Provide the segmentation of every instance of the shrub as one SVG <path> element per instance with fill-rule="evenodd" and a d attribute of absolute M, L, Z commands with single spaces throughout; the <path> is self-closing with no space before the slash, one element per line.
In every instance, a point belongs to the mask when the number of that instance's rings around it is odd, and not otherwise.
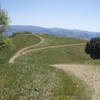
<path fill-rule="evenodd" d="M 15 47 L 10 38 L 6 37 L 0 37 L 0 50 L 3 50 L 6 49 L 4 50 L 9 49 L 11 50 L 15 48 Z"/>
<path fill-rule="evenodd" d="M 85 47 L 85 52 L 91 56 L 91 58 L 96 59 L 100 59 L 100 38 L 93 38 L 89 41 L 88 41 Z"/>
<path fill-rule="evenodd" d="M 26 32 L 13 32 L 11 36 L 11 37 L 15 37 L 22 34 L 32 34 L 32 32 L 24 31 Z"/>

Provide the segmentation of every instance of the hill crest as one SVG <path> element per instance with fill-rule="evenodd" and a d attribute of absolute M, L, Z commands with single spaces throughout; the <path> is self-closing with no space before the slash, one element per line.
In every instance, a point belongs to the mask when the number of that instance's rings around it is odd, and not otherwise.
<path fill-rule="evenodd" d="M 100 37 L 100 32 L 92 32 L 80 30 L 73 29 L 73 30 L 61 28 L 46 28 L 38 26 L 34 26 L 24 25 L 13 25 L 9 26 L 9 27 L 6 32 L 7 35 L 9 35 L 14 32 L 15 32 L 19 31 L 17 32 L 29 31 L 33 33 L 33 34 L 36 33 L 45 33 L 57 35 L 62 36 L 75 37 L 76 38 L 89 39 L 93 37 Z"/>

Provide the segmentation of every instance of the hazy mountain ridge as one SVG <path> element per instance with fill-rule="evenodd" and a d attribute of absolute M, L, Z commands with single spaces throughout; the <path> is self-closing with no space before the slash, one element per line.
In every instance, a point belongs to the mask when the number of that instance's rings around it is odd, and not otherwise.
<path fill-rule="evenodd" d="M 53 34 L 62 36 L 75 37 L 76 38 L 89 39 L 93 37 L 100 37 L 100 32 L 92 32 L 80 30 L 74 30 L 76 29 L 72 30 L 61 28 L 47 28 L 35 26 L 31 26 L 17 25 L 11 25 L 10 27 L 9 25 L 8 31 L 7 29 L 6 34 L 8 34 L 8 35 L 12 33 L 13 32 L 18 32 L 16 31 L 20 32 L 25 31 L 30 31 L 34 34 L 35 33 L 42 33 Z"/>

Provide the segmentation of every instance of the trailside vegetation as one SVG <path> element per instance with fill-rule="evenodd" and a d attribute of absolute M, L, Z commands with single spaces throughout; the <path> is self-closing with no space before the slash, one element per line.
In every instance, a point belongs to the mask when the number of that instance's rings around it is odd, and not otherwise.
<path fill-rule="evenodd" d="M 90 55 L 91 58 L 96 59 L 100 59 L 100 38 L 93 38 L 89 41 L 88 41 L 85 47 L 85 52 Z"/>
<path fill-rule="evenodd" d="M 10 38 L 5 35 L 4 34 L 4 33 L 6 30 L 8 26 L 8 16 L 6 12 L 4 10 L 0 9 L 0 51 L 7 49 L 13 49 L 14 45 Z"/>
<path fill-rule="evenodd" d="M 7 29 L 8 25 L 8 18 L 9 20 L 7 13 L 2 9 L 0 9 L 0 34 L 1 36 L 6 29 Z"/>
<path fill-rule="evenodd" d="M 25 34 L 28 35 L 26 34 L 30 35 L 28 34 L 32 35 L 32 32 L 26 31 L 22 32 L 13 32 L 11 36 L 11 37 L 15 37 L 22 34 Z"/>

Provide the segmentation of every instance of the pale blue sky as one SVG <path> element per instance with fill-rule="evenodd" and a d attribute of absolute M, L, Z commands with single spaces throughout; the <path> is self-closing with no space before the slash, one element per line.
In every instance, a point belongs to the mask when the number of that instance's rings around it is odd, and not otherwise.
<path fill-rule="evenodd" d="M 79 29 L 93 31 L 100 31 L 100 0 L 0 0 L 1 4 L 2 4 L 2 8 L 3 8 L 8 11 L 8 14 L 10 18 L 10 24 L 15 25 L 30 25 L 46 27 L 58 27 L 72 29 Z"/>

